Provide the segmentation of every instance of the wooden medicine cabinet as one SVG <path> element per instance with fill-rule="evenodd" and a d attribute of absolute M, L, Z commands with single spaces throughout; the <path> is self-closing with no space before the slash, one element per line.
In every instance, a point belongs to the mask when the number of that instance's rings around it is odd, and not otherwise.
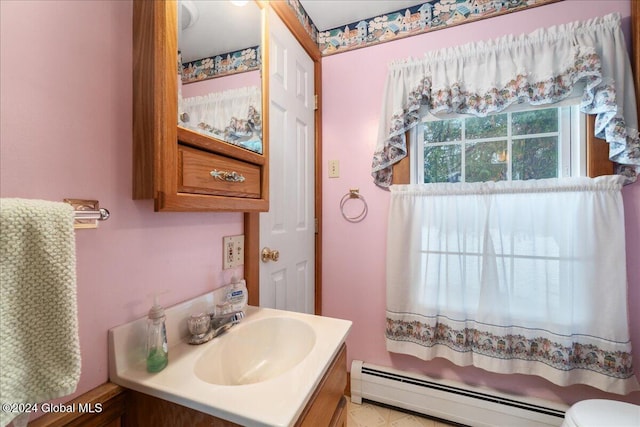
<path fill-rule="evenodd" d="M 206 23 L 207 16 L 219 16 L 226 12 L 204 10 L 205 4 L 230 7 L 231 2 L 218 2 L 133 0 L 133 199 L 154 199 L 155 211 L 227 211 L 260 212 L 268 210 L 268 91 L 267 72 L 261 69 L 254 71 L 255 88 L 258 92 L 258 102 L 262 110 L 256 123 L 251 122 L 253 135 L 260 135 L 256 128 L 261 129 L 261 142 L 256 148 L 248 149 L 232 140 L 225 141 L 226 133 L 210 131 L 214 128 L 196 118 L 189 124 L 189 116 L 179 112 L 179 104 L 185 94 L 205 80 L 215 82 L 217 88 L 225 87 L 223 79 L 234 76 L 223 74 L 212 79 L 200 73 L 192 87 L 179 76 L 184 67 L 180 64 L 179 43 L 184 43 L 192 14 L 202 27 L 205 22 L 208 28 L 217 28 L 222 25 Z M 265 6 L 262 2 L 255 1 L 248 4 L 254 11 L 252 30 L 260 45 L 254 47 L 256 63 L 263 68 L 267 66 L 268 50 Z M 234 28 L 247 28 L 239 23 L 250 19 L 225 16 L 225 20 L 231 22 Z M 228 66 L 230 54 L 208 53 L 206 57 L 224 58 L 216 66 L 222 64 Z M 229 41 L 242 39 L 226 33 L 225 37 L 214 37 L 210 39 Z M 219 48 L 229 48 L 228 44 Z"/>

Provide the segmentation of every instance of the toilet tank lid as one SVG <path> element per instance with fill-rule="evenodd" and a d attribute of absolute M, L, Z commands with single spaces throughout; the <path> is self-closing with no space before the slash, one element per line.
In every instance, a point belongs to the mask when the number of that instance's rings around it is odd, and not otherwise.
<path fill-rule="evenodd" d="M 567 412 L 565 418 L 569 419 L 576 425 L 580 427 L 613 426 L 619 427 L 628 426 L 640 426 L 640 406 L 629 403 L 611 400 L 599 399 L 591 399 L 578 402 L 571 407 Z"/>

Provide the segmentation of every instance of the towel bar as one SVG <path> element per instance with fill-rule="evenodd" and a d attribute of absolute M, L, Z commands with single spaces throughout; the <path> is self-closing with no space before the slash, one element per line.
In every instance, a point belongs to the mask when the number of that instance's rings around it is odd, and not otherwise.
<path fill-rule="evenodd" d="M 75 211 L 74 216 L 75 220 L 74 224 L 74 228 L 97 228 L 97 221 L 102 221 L 107 220 L 110 216 L 110 212 L 104 208 L 99 208 L 99 202 L 96 200 L 70 199 L 64 199 L 65 202 L 73 206 Z"/>
<path fill-rule="evenodd" d="M 110 214 L 108 210 L 104 208 L 100 208 L 99 210 L 76 210 L 74 216 L 75 214 L 75 219 L 92 220 L 99 220 L 101 221 L 109 219 Z"/>

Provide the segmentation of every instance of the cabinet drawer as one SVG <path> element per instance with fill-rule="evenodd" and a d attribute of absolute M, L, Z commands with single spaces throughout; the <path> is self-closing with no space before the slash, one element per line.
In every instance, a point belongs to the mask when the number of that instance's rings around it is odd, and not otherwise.
<path fill-rule="evenodd" d="M 260 175 L 261 170 L 260 166 L 203 151 L 180 145 L 179 150 L 179 192 L 250 198 L 260 198 Z"/>

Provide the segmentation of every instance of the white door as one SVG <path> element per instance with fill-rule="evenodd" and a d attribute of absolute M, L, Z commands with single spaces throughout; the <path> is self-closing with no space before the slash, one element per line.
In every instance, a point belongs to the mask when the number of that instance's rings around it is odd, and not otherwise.
<path fill-rule="evenodd" d="M 269 192 L 270 212 L 260 214 L 260 247 L 280 252 L 277 260 L 260 261 L 260 306 L 310 313 L 314 312 L 315 267 L 314 160 L 315 135 L 314 116 L 315 99 L 314 94 L 314 63 L 273 10 L 269 10 L 269 99 L 269 163 L 270 187 Z"/>

